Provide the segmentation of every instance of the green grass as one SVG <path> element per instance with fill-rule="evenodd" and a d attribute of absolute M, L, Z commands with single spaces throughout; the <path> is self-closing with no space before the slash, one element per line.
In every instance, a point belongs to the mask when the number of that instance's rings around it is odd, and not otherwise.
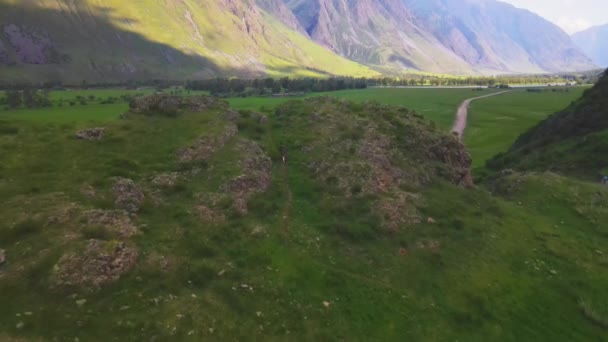
<path fill-rule="evenodd" d="M 230 219 L 221 225 L 199 220 L 192 212 L 198 193 L 218 192 L 218 185 L 240 172 L 237 161 L 243 157 L 231 142 L 206 163 L 198 165 L 201 171 L 176 188 L 154 192 L 148 181 L 154 174 L 180 170 L 174 152 L 202 134 L 222 131 L 218 119 L 223 110 L 184 114 L 176 118 L 152 116 L 115 120 L 127 107 L 75 106 L 74 111 L 62 109 L 0 113 L 7 134 L 0 133 L 0 248 L 7 249 L 8 261 L 0 270 L 0 326 L 3 336 L 26 339 L 101 340 L 111 336 L 119 340 L 279 340 L 552 341 L 601 340 L 605 335 L 608 276 L 604 270 L 608 262 L 606 188 L 549 174 L 515 174 L 467 191 L 438 180 L 418 190 L 410 205 L 420 212 L 422 222 L 392 233 L 381 232 L 367 211 L 374 198 L 346 199 L 336 195 L 335 183 L 321 181 L 310 172 L 311 161 L 330 156 L 331 143 L 324 147 L 327 154 L 310 155 L 302 148 L 331 131 L 305 129 L 309 111 L 297 101 L 283 117 L 270 114 L 266 126 L 250 113 L 243 112 L 238 138 L 257 141 L 274 160 L 271 188 L 251 198 L 246 218 L 226 212 Z M 119 281 L 95 293 L 50 291 L 47 276 L 64 251 L 78 249 L 85 237 L 111 238 L 99 227 L 83 227 L 77 218 L 54 219 L 73 203 L 85 209 L 113 207 L 110 191 L 112 176 L 127 176 L 142 184 L 148 197 L 136 221 L 143 233 L 132 240 L 141 249 L 138 266 Z M 450 127 L 455 106 L 473 92 L 462 90 L 427 90 L 377 89 L 335 93 L 339 97 L 408 105 L 437 121 L 442 128 Z M 103 122 L 108 137 L 100 142 L 79 141 L 73 137 L 75 129 Z M 482 131 L 497 135 L 496 120 L 477 121 L 484 101 L 474 106 L 474 127 L 489 127 L 466 139 L 482 142 Z M 275 107 L 279 99 L 232 99 L 241 108 Z M 278 161 L 280 144 L 289 145 L 289 167 L 286 171 Z M 347 130 L 339 139 L 360 139 L 354 120 L 343 125 Z M 91 200 L 79 192 L 83 183 L 93 185 L 102 196 Z M 513 93 L 540 112 L 542 100 Z M 515 115 L 527 109 L 522 104 L 500 115 Z M 509 97 L 486 99 L 509 107 Z M 169 260 L 166 270 L 159 266 L 160 255 Z M 507 128 L 512 131 L 526 128 L 527 122 Z M 287 219 L 285 215 L 291 191 L 293 201 Z M 360 120 L 374 113 L 357 112 Z M 359 106 L 346 104 L 345 109 L 357 111 Z M 75 303 L 80 298 L 88 300 L 82 307 Z M 400 255 L 400 248 L 408 249 L 407 257 Z M 264 234 L 252 234 L 259 227 Z"/>
<path fill-rule="evenodd" d="M 472 153 L 475 167 L 482 167 L 487 160 L 502 152 L 506 151 L 520 135 L 550 115 L 565 108 L 573 101 L 579 98 L 586 88 L 582 87 L 570 88 L 569 92 L 553 92 L 533 93 L 522 91 L 507 93 L 473 102 L 470 108 L 468 125 L 465 135 L 465 143 Z"/>

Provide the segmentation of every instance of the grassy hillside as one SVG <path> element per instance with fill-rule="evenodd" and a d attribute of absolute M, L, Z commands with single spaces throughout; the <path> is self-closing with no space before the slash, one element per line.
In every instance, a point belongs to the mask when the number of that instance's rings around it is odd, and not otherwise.
<path fill-rule="evenodd" d="M 0 22 L 6 33 L 0 39 L 8 57 L 0 60 L 0 71 L 5 81 L 30 79 L 35 80 L 64 80 L 77 83 L 86 78 L 90 81 L 161 78 L 176 79 L 210 77 L 215 75 L 234 76 L 284 75 L 305 76 L 334 74 L 341 75 L 374 76 L 376 72 L 341 57 L 317 45 L 271 16 L 249 1 L 215 1 L 202 3 L 190 0 L 176 2 L 95 0 L 79 1 L 41 1 L 29 2 L 2 0 L 0 4 Z"/>
<path fill-rule="evenodd" d="M 584 95 L 579 100 L 575 101 L 566 109 L 551 116 L 520 136 L 508 152 L 498 156 L 489 162 L 489 166 L 495 169 L 510 167 L 532 170 L 552 170 L 580 176 L 595 178 L 608 167 L 608 160 L 606 154 L 608 147 L 608 75 L 604 75 L 594 87 L 585 91 Z"/>
<path fill-rule="evenodd" d="M 53 121 L 33 114 L 2 116 L 0 132 L 0 216 L 0 249 L 6 250 L 6 262 L 0 265 L 0 339 L 101 340 L 111 336 L 119 340 L 364 340 L 597 340 L 604 337 L 608 314 L 605 238 L 607 188 L 548 174 L 513 174 L 491 183 L 492 197 L 486 189 L 456 186 L 464 180 L 471 163 L 461 143 L 408 109 L 322 98 L 288 102 L 267 116 L 251 111 L 234 112 L 224 102 L 204 97 L 182 100 L 157 96 L 138 100 L 132 111 L 116 120 L 104 115 L 66 115 Z M 103 126 L 106 134 L 101 140 L 77 140 L 73 134 L 80 129 Z"/>

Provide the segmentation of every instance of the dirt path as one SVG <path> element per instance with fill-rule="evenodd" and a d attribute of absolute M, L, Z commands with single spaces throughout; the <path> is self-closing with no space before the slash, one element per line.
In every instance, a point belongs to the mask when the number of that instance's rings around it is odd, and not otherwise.
<path fill-rule="evenodd" d="M 287 200 L 283 209 L 281 220 L 281 234 L 283 238 L 288 238 L 289 223 L 291 212 L 293 200 L 291 189 L 289 185 L 289 180 L 288 169 L 285 161 L 282 166 L 282 173 L 284 185 L 284 191 L 287 195 Z"/>
<path fill-rule="evenodd" d="M 463 135 L 463 134 L 467 126 L 468 112 L 471 102 L 481 99 L 502 94 L 512 92 L 512 90 L 508 90 L 486 95 L 468 99 L 463 102 L 459 107 L 456 114 L 456 118 L 452 130 L 461 140 Z"/>

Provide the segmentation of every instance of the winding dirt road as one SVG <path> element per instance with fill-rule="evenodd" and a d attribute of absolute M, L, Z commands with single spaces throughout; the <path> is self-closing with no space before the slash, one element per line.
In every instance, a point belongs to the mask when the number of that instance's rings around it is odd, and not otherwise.
<path fill-rule="evenodd" d="M 456 118 L 451 132 L 455 133 L 461 140 L 465 130 L 467 126 L 468 114 L 469 106 L 473 101 L 485 98 L 502 94 L 512 92 L 512 90 L 508 90 L 477 97 L 468 99 L 463 102 L 459 107 L 456 114 Z"/>

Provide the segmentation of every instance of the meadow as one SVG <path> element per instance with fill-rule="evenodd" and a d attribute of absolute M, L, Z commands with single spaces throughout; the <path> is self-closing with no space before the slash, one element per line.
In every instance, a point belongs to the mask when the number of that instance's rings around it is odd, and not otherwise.
<path fill-rule="evenodd" d="M 467 89 L 373 89 L 326 94 L 358 103 L 335 105 L 334 112 L 353 111 L 357 119 L 336 126 L 335 130 L 307 129 L 305 118 L 317 115 L 304 98 L 276 112 L 278 105 L 291 99 L 255 98 L 229 99 L 230 105 L 242 111 L 237 138 L 204 163 L 182 165 L 175 160 L 175 150 L 188 145 L 201 134 L 219 131 L 222 108 L 172 117 L 154 116 L 119 116 L 129 108 L 127 102 L 65 105 L 77 96 L 120 97 L 122 90 L 53 92 L 54 104 L 63 99 L 64 107 L 0 112 L 0 216 L 0 247 L 8 250 L 7 274 L 0 274 L 0 339 L 108 340 L 108 330 L 116 341 L 284 340 L 483 341 L 493 340 L 584 341 L 603 339 L 608 322 L 606 228 L 606 188 L 551 174 L 513 174 L 467 190 L 439 180 L 418 188 L 405 188 L 422 221 L 390 234 L 376 228 L 383 218 L 371 214 L 368 207 L 379 198 L 358 196 L 358 184 L 348 187 L 353 194 L 339 201 L 336 177 L 318 180 L 308 170 L 315 157 L 304 149 L 290 149 L 288 170 L 280 163 L 279 146 L 305 146 L 319 138 L 361 139 L 356 120 L 374 121 L 375 104 L 363 108 L 364 101 L 406 106 L 421 113 L 443 131 L 450 128 L 456 107 L 464 99 L 481 94 Z M 49 277 L 63 252 L 79 250 L 82 238 L 95 238 L 110 242 L 121 238 L 97 226 L 90 227 L 78 217 L 80 210 L 113 208 L 110 191 L 112 177 L 129 177 L 145 187 L 148 199 L 135 219 L 142 232 L 129 240 L 140 248 L 140 265 L 115 283 L 96 292 L 50 290 Z M 508 94 L 478 102 L 472 106 L 471 127 L 466 138 L 474 157 L 482 158 L 507 147 L 516 136 L 577 93 Z M 202 193 L 217 192 L 218 185 L 239 174 L 238 161 L 244 157 L 238 143 L 244 139 L 258 143 L 272 158 L 272 182 L 268 190 L 251 198 L 247 217 L 235 214 L 220 200 L 228 220 L 219 225 L 192 215 Z M 108 132 L 105 140 L 88 142 L 74 139 L 75 130 L 102 125 Z M 156 189 L 151 181 L 157 174 L 173 172 L 186 175 L 172 187 Z M 268 114 L 269 124 L 264 125 L 250 109 Z M 88 197 L 82 192 L 83 185 L 93 186 L 98 196 Z M 378 121 L 392 119 L 378 109 Z M 348 154 L 342 162 L 359 162 Z M 326 143 L 321 151 L 332 151 L 333 145 Z M 424 125 L 412 114 L 408 120 Z M 397 143 L 408 141 L 395 134 Z M 495 106 L 503 109 L 493 116 Z"/>

